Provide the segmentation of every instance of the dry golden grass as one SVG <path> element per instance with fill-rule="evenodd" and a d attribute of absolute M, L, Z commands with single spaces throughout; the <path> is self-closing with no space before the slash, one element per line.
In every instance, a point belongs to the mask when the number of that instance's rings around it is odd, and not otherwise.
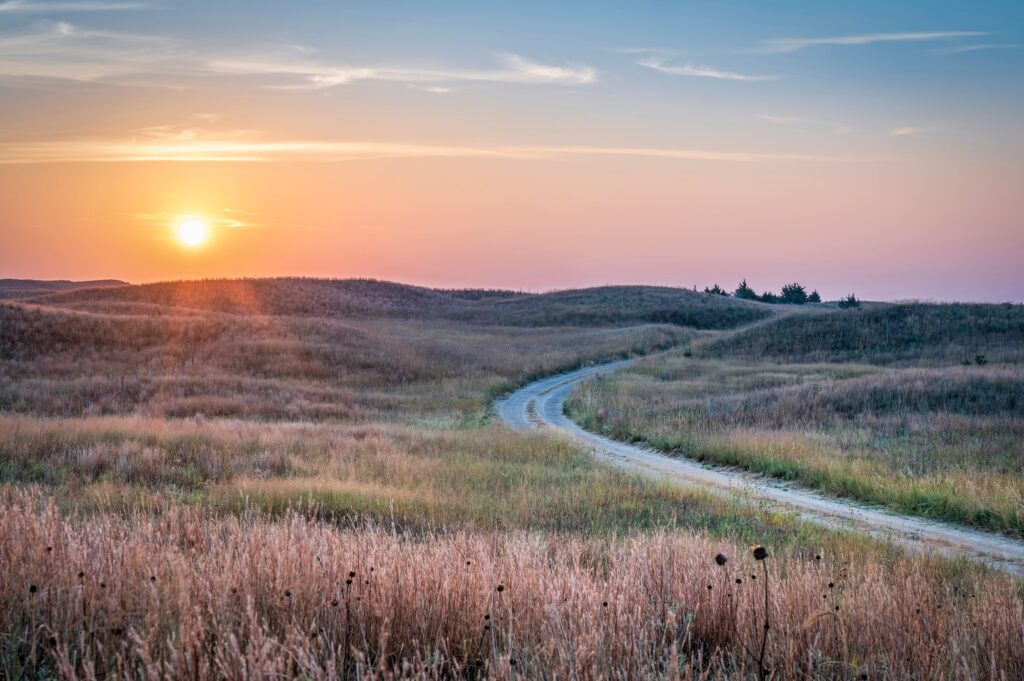
<path fill-rule="evenodd" d="M 694 336 L 694 332 L 668 326 L 652 325 L 628 328 L 481 328 L 449 322 L 248 316 L 161 308 L 148 315 L 93 311 L 87 312 L 22 305 L 0 305 L 0 410 L 59 416 L 138 414 L 179 417 L 196 415 L 284 420 L 344 420 L 348 421 L 433 419 L 455 421 L 483 416 L 493 395 L 535 377 L 595 360 L 655 350 Z"/>
<path fill-rule="evenodd" d="M 886 369 L 864 365 L 787 365 L 695 360 L 676 352 L 608 378 L 593 381 L 577 390 L 567 403 L 571 413 L 587 427 L 620 439 L 646 441 L 661 450 L 794 480 L 810 487 L 915 514 L 1021 535 L 1024 530 L 1024 373 L 1015 366 L 955 367 L 940 369 Z"/>
<path fill-rule="evenodd" d="M 383 424 L 356 425 L 205 420 L 172 420 L 136 417 L 97 417 L 85 419 L 48 419 L 20 416 L 0 416 L 0 483 L 43 486 L 64 511 L 129 512 L 138 508 L 161 514 L 181 502 L 223 513 L 257 512 L 273 516 L 297 509 L 310 516 L 338 520 L 356 516 L 396 522 L 404 528 L 455 527 L 528 529 L 597 536 L 672 527 L 700 528 L 717 536 L 782 543 L 835 541 L 848 551 L 876 550 L 793 521 L 782 514 L 650 480 L 600 465 L 568 440 L 543 433 L 515 434 L 500 426 L 443 429 Z"/>
<path fill-rule="evenodd" d="M 290 515 L 273 522 L 251 517 L 214 517 L 180 507 L 161 515 L 65 517 L 34 492 L 6 492 L 0 517 L 0 660 L 4 677 L 121 678 L 535 677 L 556 678 L 752 678 L 758 669 L 746 648 L 757 649 L 763 629 L 764 575 L 744 548 L 688 534 L 660 533 L 609 542 L 516 533 L 453 532 L 409 537 L 379 526 L 343 530 Z M 1018 585 L 1008 578 L 958 576 L 919 560 L 846 562 L 827 553 L 820 558 L 770 555 L 769 632 L 765 663 L 776 678 L 1009 679 L 1024 675 L 1024 606 Z M 720 551 L 730 558 L 722 567 L 713 558 Z"/>
<path fill-rule="evenodd" d="M 1024 304 L 942 304 L 908 303 L 904 304 L 872 304 L 853 309 L 824 311 L 808 310 L 786 315 L 727 335 L 702 350 L 703 356 L 757 361 L 804 362 L 866 362 L 885 365 L 914 365 L 945 366 L 973 361 L 977 355 L 983 355 L 989 363 L 1019 363 L 1024 361 Z"/>
<path fill-rule="evenodd" d="M 44 304 L 90 308 L 96 306 L 140 312 L 153 309 L 196 310 L 244 315 L 360 319 L 414 319 L 470 323 L 479 326 L 540 327 L 571 326 L 618 326 L 663 323 L 702 329 L 733 328 L 775 315 L 778 311 L 769 305 L 677 288 L 648 286 L 609 286 L 535 294 L 496 290 L 441 290 L 366 279 L 335 280 L 302 278 L 266 278 L 167 282 L 118 288 L 81 290 L 39 298 Z"/>

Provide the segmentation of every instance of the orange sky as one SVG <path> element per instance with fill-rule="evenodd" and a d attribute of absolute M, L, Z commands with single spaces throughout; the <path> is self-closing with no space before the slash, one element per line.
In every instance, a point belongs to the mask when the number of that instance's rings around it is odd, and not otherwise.
<path fill-rule="evenodd" d="M 1006 90 L 1022 60 L 995 31 L 1002 9 L 994 4 L 971 25 L 951 14 L 946 32 L 879 33 L 827 36 L 850 17 L 818 17 L 818 24 L 798 25 L 805 15 L 761 17 L 726 32 L 710 7 L 694 15 L 660 3 L 647 19 L 600 12 L 584 32 L 565 31 L 565 41 L 526 30 L 528 17 L 553 31 L 572 17 L 538 3 L 500 21 L 471 12 L 459 15 L 476 33 L 420 20 L 418 8 L 347 14 L 322 7 L 280 16 L 253 16 L 234 24 L 225 10 L 186 2 L 180 11 L 128 3 L 23 2 L 0 18 L 0 277 L 153 280 L 221 276 L 367 276 L 428 285 L 545 289 L 608 283 L 733 286 L 744 277 L 759 291 L 797 280 L 832 297 L 1024 300 L 1024 210 L 1018 193 L 1022 172 L 1021 97 Z M 202 216 L 212 232 L 209 243 L 186 249 L 173 236 L 184 215 Z"/>

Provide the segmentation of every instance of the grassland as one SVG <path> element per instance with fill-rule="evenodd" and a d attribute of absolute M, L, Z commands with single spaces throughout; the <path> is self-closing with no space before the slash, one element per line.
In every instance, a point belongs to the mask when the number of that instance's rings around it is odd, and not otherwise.
<path fill-rule="evenodd" d="M 587 427 L 623 440 L 644 441 L 663 451 L 759 472 L 839 495 L 909 513 L 1024 536 L 1024 373 L 1019 356 L 1023 313 L 1019 306 L 954 306 L 927 311 L 917 305 L 815 314 L 797 314 L 650 361 L 607 379 L 593 381 L 575 393 L 566 404 L 572 415 Z M 950 343 L 938 343 L 936 325 L 950 320 Z M 967 353 L 991 358 L 983 366 L 958 360 Z M 787 363 L 748 360 L 762 353 Z M 843 363 L 811 363 L 813 358 L 833 357 Z M 792 330 L 792 347 L 782 342 Z"/>
<path fill-rule="evenodd" d="M 940 304 L 909 303 L 905 304 L 868 304 L 859 308 L 836 311 L 808 311 L 801 314 L 783 315 L 767 323 L 729 334 L 702 349 L 704 356 L 725 359 L 786 362 L 851 362 L 904 366 L 947 366 L 952 364 L 973 363 L 978 355 L 982 355 L 988 363 L 1024 363 L 1024 305 Z"/>
<path fill-rule="evenodd" d="M 181 506 L 159 516 L 139 511 L 68 519 L 31 492 L 8 492 L 0 516 L 0 625 L 5 633 L 1 672 L 10 679 L 43 676 L 122 678 L 452 678 L 753 678 L 762 667 L 745 649 L 758 649 L 766 615 L 770 626 L 764 666 L 777 678 L 1018 678 L 1024 671 L 1024 651 L 1019 644 L 1024 617 L 1018 585 L 1006 578 L 966 575 L 953 580 L 940 568 L 916 561 L 846 565 L 827 555 L 818 560 L 775 554 L 760 564 L 733 545 L 690 534 L 657 532 L 614 541 L 509 532 L 456 531 L 413 536 L 375 525 L 345 530 L 290 514 L 275 521 L 249 515 L 224 517 Z M 722 567 L 713 558 L 721 551 L 729 557 Z M 762 588 L 770 589 L 766 613 Z"/>
<path fill-rule="evenodd" d="M 42 303 L 65 307 L 87 307 L 99 305 L 106 312 L 114 305 L 139 311 L 154 309 L 185 309 L 246 315 L 406 319 L 426 319 L 468 323 L 478 326 L 555 327 L 574 326 L 631 326 L 654 323 L 702 329 L 734 328 L 778 314 L 773 306 L 676 288 L 641 286 L 611 286 L 536 294 L 506 291 L 472 290 L 438 290 L 370 280 L 335 280 L 284 278 L 177 282 L 128 287 L 71 291 L 37 299 Z"/>
<path fill-rule="evenodd" d="M 195 415 L 273 419 L 418 420 L 453 420 L 482 417 L 492 396 L 530 378 L 579 365 L 584 362 L 666 347 L 693 336 L 695 332 L 664 325 L 614 328 L 549 327 L 541 328 L 477 327 L 453 322 L 242 315 L 164 308 L 129 314 L 116 304 L 114 313 L 0 304 L 0 410 L 55 416 L 139 414 L 179 417 Z"/>
<path fill-rule="evenodd" d="M 1024 672 L 1019 643 L 1024 604 L 1018 582 L 964 565 L 904 555 L 892 546 L 815 528 L 746 500 L 727 500 L 609 469 L 566 440 L 544 433 L 518 434 L 489 422 L 486 407 L 494 396 L 531 378 L 594 361 L 678 345 L 703 353 L 724 327 L 779 324 L 763 306 L 671 289 L 610 288 L 541 296 L 495 291 L 436 291 L 382 283 L 275 280 L 191 283 L 76 291 L 0 305 L 0 672 L 4 678 L 398 678 L 754 678 L 763 668 L 748 651 L 763 635 L 765 566 L 770 580 L 766 667 L 778 678 L 1011 678 Z M 670 376 L 659 363 L 644 364 L 647 379 L 672 388 L 697 366 L 720 368 L 698 380 L 718 384 L 724 400 L 738 386 L 799 390 L 846 381 L 877 381 L 877 395 L 885 395 L 887 369 L 852 364 L 777 368 L 774 374 L 730 362 L 684 358 L 680 351 Z M 1012 418 L 1018 377 L 1011 365 L 964 370 L 964 380 L 943 394 L 944 369 L 919 370 L 931 401 L 962 404 L 954 415 L 976 428 L 990 409 Z M 847 415 L 834 397 L 805 407 L 833 433 L 844 432 Z M 997 419 L 971 437 L 1015 437 Z M 994 444 L 985 476 L 1014 458 Z M 721 422 L 744 433 L 750 426 L 741 408 Z M 876 409 L 866 423 L 899 418 L 903 408 Z M 768 545 L 768 563 L 753 561 L 747 545 Z"/>

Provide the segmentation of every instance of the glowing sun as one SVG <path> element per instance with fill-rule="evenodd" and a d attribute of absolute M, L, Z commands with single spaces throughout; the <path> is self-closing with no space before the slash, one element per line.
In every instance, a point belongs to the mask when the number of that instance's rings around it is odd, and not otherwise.
<path fill-rule="evenodd" d="M 208 239 L 209 235 L 208 229 L 205 223 L 201 220 L 197 218 L 186 218 L 179 223 L 177 229 L 177 235 L 180 242 L 187 246 L 194 247 L 200 246 Z"/>

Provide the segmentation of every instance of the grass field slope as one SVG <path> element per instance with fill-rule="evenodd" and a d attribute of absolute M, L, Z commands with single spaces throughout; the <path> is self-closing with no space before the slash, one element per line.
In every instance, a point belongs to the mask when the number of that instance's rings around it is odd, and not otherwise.
<path fill-rule="evenodd" d="M 566 402 L 571 414 L 586 427 L 621 440 L 647 442 L 662 451 L 766 474 L 830 493 L 911 514 L 1024 536 L 1024 306 L 941 304 L 876 305 L 856 310 L 799 312 L 697 342 L 692 347 L 644 362 L 625 372 L 584 385 Z"/>
<path fill-rule="evenodd" d="M 0 279 L 0 300 L 30 298 L 60 292 L 64 292 L 88 288 L 104 288 L 124 286 L 129 286 L 126 282 L 115 280 L 72 281 L 64 280 L 36 280 L 14 279 Z"/>
<path fill-rule="evenodd" d="M 36 300 L 44 305 L 86 307 L 98 304 L 118 304 L 144 311 L 146 305 L 249 315 L 427 319 L 457 321 L 482 325 L 529 326 L 619 326 L 649 323 L 666 323 L 702 329 L 734 328 L 776 314 L 772 306 L 675 288 L 638 286 L 614 286 L 536 294 L 486 290 L 441 290 L 370 280 L 334 280 L 289 278 L 196 281 L 153 284 L 105 290 L 77 291 Z"/>
<path fill-rule="evenodd" d="M 766 324 L 723 337 L 703 350 L 702 354 L 709 357 L 788 362 L 862 362 L 878 364 L 919 364 L 940 365 L 973 362 L 979 354 L 988 362 L 1018 363 L 1024 360 L 1024 304 L 912 304 L 866 305 L 859 308 L 786 315 Z"/>

